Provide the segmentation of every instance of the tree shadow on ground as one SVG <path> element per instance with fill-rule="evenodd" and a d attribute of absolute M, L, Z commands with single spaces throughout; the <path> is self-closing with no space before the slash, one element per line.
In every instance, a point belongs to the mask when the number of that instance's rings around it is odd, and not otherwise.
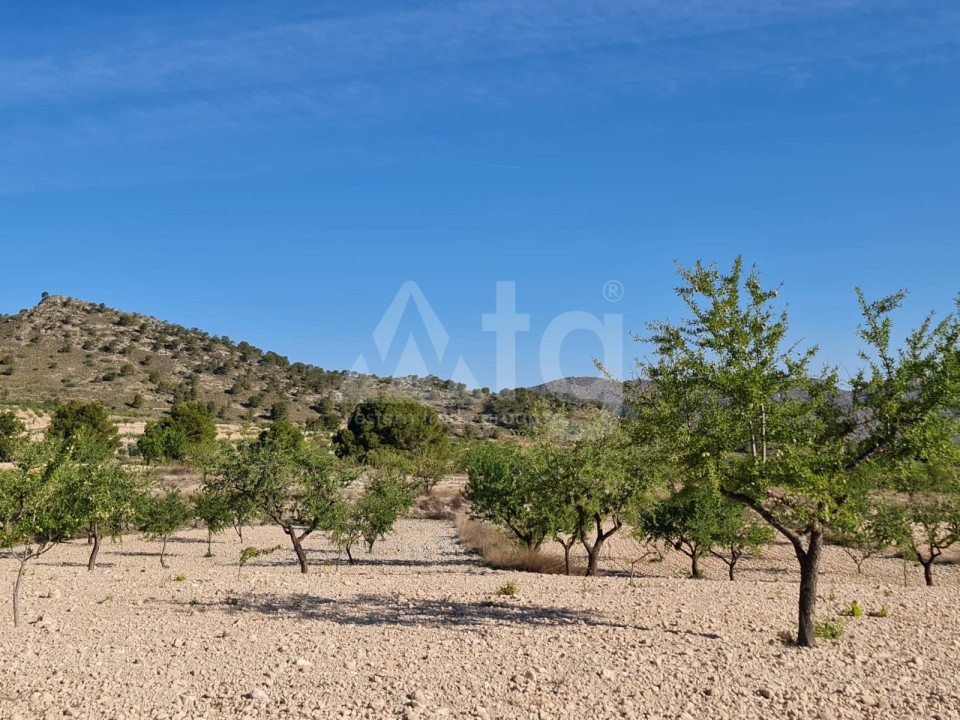
<path fill-rule="evenodd" d="M 459 628 L 540 627 L 584 626 L 647 632 L 652 632 L 652 628 L 592 611 L 525 604 L 518 600 L 495 599 L 476 601 L 458 601 L 435 599 L 398 599 L 395 595 L 367 594 L 341 600 L 319 597 L 301 593 L 288 595 L 268 594 L 238 598 L 227 605 L 216 603 L 219 609 L 226 607 L 231 614 L 258 613 L 270 616 L 332 622 L 340 625 L 414 627 L 455 629 Z M 663 631 L 674 635 L 693 635 L 709 639 L 721 639 L 718 634 L 668 629 Z"/>
<path fill-rule="evenodd" d="M 318 597 L 302 593 L 282 594 L 261 594 L 239 598 L 236 605 L 226 605 L 231 612 L 242 613 L 254 612 L 276 617 L 294 617 L 301 620 L 327 621 L 343 625 L 418 627 L 494 627 L 506 625 L 531 626 L 549 626 L 580 625 L 637 630 L 649 630 L 642 626 L 628 623 L 593 612 L 568 608 L 528 605 L 516 600 L 461 601 L 424 599 L 404 599 L 399 601 L 395 595 L 367 594 L 340 600 Z M 215 604 L 219 609 L 224 607 L 223 602 Z"/>
<path fill-rule="evenodd" d="M 71 567 L 87 569 L 89 564 L 85 561 L 83 562 L 75 561 L 52 561 L 46 562 L 42 560 L 37 561 L 37 566 L 56 567 Z M 95 567 L 94 572 L 102 569 L 107 570 L 116 567 L 116 564 L 108 561 L 98 560 Z"/>
<path fill-rule="evenodd" d="M 429 570 L 431 574 L 446 572 L 461 573 L 472 568 L 481 569 L 474 557 L 452 552 L 440 552 L 440 559 L 411 559 L 367 554 L 365 551 L 354 552 L 354 563 L 350 564 L 347 556 L 328 549 L 312 549 L 307 549 L 307 557 L 311 569 L 362 570 L 380 571 L 391 568 L 415 568 Z M 298 564 L 290 545 L 282 545 L 278 551 L 258 558 L 244 566 L 251 569 L 258 567 L 284 567 Z"/>

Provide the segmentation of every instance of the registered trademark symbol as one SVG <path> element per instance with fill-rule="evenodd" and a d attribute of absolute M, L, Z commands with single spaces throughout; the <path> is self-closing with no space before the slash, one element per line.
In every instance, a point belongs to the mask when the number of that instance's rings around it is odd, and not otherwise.
<path fill-rule="evenodd" d="M 623 298 L 624 289 L 621 282 L 614 280 L 610 280 L 605 283 L 602 290 L 604 298 L 609 302 L 614 303 L 618 302 Z"/>

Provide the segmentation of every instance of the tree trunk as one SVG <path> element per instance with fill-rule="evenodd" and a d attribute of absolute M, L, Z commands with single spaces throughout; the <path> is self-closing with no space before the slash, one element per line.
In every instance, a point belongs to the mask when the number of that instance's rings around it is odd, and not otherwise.
<path fill-rule="evenodd" d="M 699 553 L 694 550 L 691 554 L 691 578 L 697 579 L 701 577 L 701 572 L 699 566 Z"/>
<path fill-rule="evenodd" d="M 563 544 L 564 549 L 565 573 L 568 577 L 571 573 L 570 560 L 570 556 L 572 545 Z"/>
<path fill-rule="evenodd" d="M 598 559 L 603 540 L 596 542 L 593 546 L 587 546 L 588 562 L 586 576 L 596 576 L 598 571 Z"/>
<path fill-rule="evenodd" d="M 213 557 L 212 548 L 212 532 L 208 526 L 208 537 L 207 544 L 208 544 L 206 557 Z"/>
<path fill-rule="evenodd" d="M 932 573 L 932 567 L 935 557 L 931 556 L 927 561 L 918 558 L 920 563 L 923 567 L 926 586 L 930 587 L 934 586 L 934 581 Z"/>
<path fill-rule="evenodd" d="M 708 552 L 721 560 L 728 566 L 728 576 L 730 581 L 735 581 L 735 567 L 743 551 L 738 551 L 735 545 L 731 544 L 729 548 L 730 556 L 729 558 L 722 553 L 712 549 Z"/>
<path fill-rule="evenodd" d="M 98 555 L 101 543 L 100 535 L 96 530 L 91 535 L 93 539 L 93 546 L 88 561 L 88 571 L 92 572 L 95 569 Z"/>
<path fill-rule="evenodd" d="M 162 568 L 166 569 L 169 567 L 165 559 L 165 550 L 167 542 L 167 536 L 164 536 L 162 542 L 160 557 L 160 563 Z"/>
<path fill-rule="evenodd" d="M 348 565 L 354 565 L 354 559 L 352 555 L 351 547 L 349 545 L 345 547 L 345 551 L 347 555 L 348 561 Z"/>
<path fill-rule="evenodd" d="M 592 544 L 584 543 L 588 556 L 588 565 L 586 573 L 587 576 L 596 576 L 598 573 L 598 563 L 603 544 L 608 536 L 602 533 L 598 533 L 597 537 Z"/>
<path fill-rule="evenodd" d="M 815 647 L 816 643 L 814 622 L 817 596 L 818 568 L 823 546 L 823 529 L 818 527 L 811 530 L 809 544 L 807 549 L 804 553 L 799 547 L 796 548 L 801 570 L 800 586 L 798 608 L 798 624 L 797 645 L 801 647 Z"/>
<path fill-rule="evenodd" d="M 14 588 L 13 597 L 13 608 L 14 626 L 19 627 L 19 595 L 22 577 L 24 573 L 27 561 L 27 559 L 21 559 L 18 573 Z"/>
<path fill-rule="evenodd" d="M 580 535 L 581 542 L 584 546 L 588 555 L 588 565 L 586 573 L 587 576 L 596 576 L 598 573 L 598 562 L 601 550 L 605 540 L 615 533 L 621 526 L 620 522 L 616 519 L 614 526 L 609 531 L 603 532 L 603 519 L 599 516 L 594 516 L 594 520 L 596 525 L 596 536 L 592 544 L 587 541 L 585 531 L 581 528 Z"/>
<path fill-rule="evenodd" d="M 735 580 L 735 567 L 742 554 L 742 550 L 738 550 L 735 545 L 731 544 L 730 551 L 730 559 L 728 563 L 728 574 L 730 582 Z"/>
<path fill-rule="evenodd" d="M 288 528 L 288 533 L 291 539 L 292 544 L 299 563 L 301 574 L 308 574 L 308 564 L 305 550 L 302 545 L 302 537 L 298 537 L 295 530 L 292 528 Z"/>

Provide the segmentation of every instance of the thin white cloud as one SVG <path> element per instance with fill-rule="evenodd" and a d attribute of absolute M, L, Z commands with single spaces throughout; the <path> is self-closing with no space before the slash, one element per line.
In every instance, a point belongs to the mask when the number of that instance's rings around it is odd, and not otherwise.
<path fill-rule="evenodd" d="M 63 153 L 83 156 L 103 147 L 162 146 L 190 136 L 221 137 L 293 127 L 312 127 L 321 145 L 327 132 L 450 107 L 508 105 L 532 96 L 592 101 L 605 95 L 650 90 L 663 94 L 737 73 L 778 73 L 794 88 L 825 66 L 889 62 L 898 69 L 957 55 L 960 11 L 945 0 L 475 0 L 467 2 L 443 2 L 372 13 L 360 2 L 334 17 L 300 13 L 293 19 L 264 11 L 260 18 L 240 12 L 205 19 L 126 22 L 87 35 L 63 29 L 0 44 L 0 192 L 74 180 L 54 174 Z"/>
<path fill-rule="evenodd" d="M 319 82 L 406 69 L 491 62 L 617 46 L 645 47 L 665 40 L 712 35 L 837 18 L 908 6 L 905 0 L 649 0 L 478 0 L 395 11 L 273 23 L 252 31 L 247 17 L 241 29 L 226 27 L 213 34 L 208 26 L 132 30 L 84 50 L 84 38 L 59 35 L 36 38 L 26 57 L 0 56 L 0 105 L 19 106 L 45 102 L 74 102 L 113 96 L 137 96 L 168 92 L 187 92 L 311 81 Z M 909 40 L 914 44 L 929 43 L 934 27 Z"/>

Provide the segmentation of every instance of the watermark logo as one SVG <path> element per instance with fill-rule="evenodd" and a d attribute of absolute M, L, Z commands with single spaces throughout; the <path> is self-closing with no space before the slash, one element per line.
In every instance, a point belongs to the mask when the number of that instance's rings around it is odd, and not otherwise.
<path fill-rule="evenodd" d="M 408 280 L 399 289 L 372 334 L 379 361 L 376 374 L 395 377 L 436 375 L 475 388 L 479 384 L 466 359 L 460 354 L 451 364 L 448 351 L 452 337 L 418 284 Z M 539 373 L 542 383 L 563 378 L 560 361 L 563 344 L 572 334 L 586 332 L 599 339 L 603 357 L 596 358 L 615 379 L 623 377 L 623 316 L 618 313 L 605 313 L 600 316 L 585 311 L 573 310 L 556 315 L 546 326 L 539 339 Z M 495 389 L 515 388 L 518 381 L 518 335 L 531 332 L 531 315 L 518 311 L 517 284 L 513 281 L 497 281 L 495 288 L 494 312 L 480 313 L 480 327 L 483 332 L 493 334 Z M 620 282 L 612 280 L 603 285 L 603 298 L 614 304 L 623 298 L 624 289 Z M 411 309 L 429 344 L 419 343 L 413 330 L 405 331 L 404 318 Z M 356 372 L 369 373 L 373 371 L 364 354 L 360 354 L 352 369 Z M 395 362 L 388 361 L 401 344 L 403 348 Z"/>

